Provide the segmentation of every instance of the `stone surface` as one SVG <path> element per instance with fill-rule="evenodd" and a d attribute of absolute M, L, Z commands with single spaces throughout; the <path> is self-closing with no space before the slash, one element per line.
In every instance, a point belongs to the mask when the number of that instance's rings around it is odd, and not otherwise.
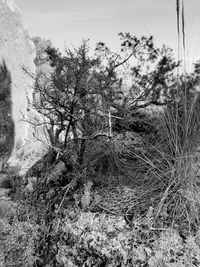
<path fill-rule="evenodd" d="M 37 181 L 37 177 L 28 177 L 28 183 L 25 188 L 25 192 L 30 193 L 28 192 L 33 192 L 34 188 L 35 184 L 36 186 Z"/>
<path fill-rule="evenodd" d="M 12 201 L 8 199 L 2 199 L 1 197 L 0 206 L 0 219 L 5 218 L 11 215 L 14 215 L 16 212 L 16 208 L 17 204 Z"/>
<path fill-rule="evenodd" d="M 11 75 L 12 85 L 11 97 L 12 99 L 12 115 L 15 125 L 15 149 L 19 149 L 24 143 L 26 138 L 28 137 L 28 128 L 27 123 L 20 121 L 23 115 L 27 119 L 29 105 L 32 101 L 32 97 L 33 91 L 34 80 L 23 71 L 22 68 L 23 66 L 27 68 L 31 73 L 35 74 L 35 64 L 34 66 L 35 50 L 34 45 L 28 35 L 27 31 L 24 26 L 21 15 L 15 5 L 13 1 L 9 0 L 0 0 L 0 57 L 1 61 L 5 60 L 6 65 Z"/>
<path fill-rule="evenodd" d="M 64 162 L 61 161 L 59 162 L 52 168 L 50 173 L 48 175 L 47 179 L 47 183 L 50 183 L 57 180 L 61 177 L 62 177 L 63 173 L 65 173 L 67 170 L 65 165 Z"/>
<path fill-rule="evenodd" d="M 10 189 L 4 188 L 0 188 L 0 207 L 3 199 L 3 201 L 5 201 L 9 200 L 8 195 L 10 191 Z"/>
<path fill-rule="evenodd" d="M 35 76 L 35 66 L 34 62 L 35 56 L 35 48 L 23 23 L 22 17 L 13 0 L 0 0 L 0 64 L 4 60 L 11 75 L 12 85 L 11 91 L 12 105 L 12 116 L 15 128 L 14 147 L 11 158 L 9 160 L 9 164 L 12 166 L 20 165 L 21 169 L 21 174 L 24 174 L 27 169 L 39 158 L 38 152 L 44 152 L 41 148 L 41 143 L 31 141 L 33 129 L 26 121 L 27 120 L 31 120 L 36 114 L 31 108 L 34 86 L 34 79 L 29 75 L 23 71 L 22 67 L 25 67 L 31 75 Z M 34 150 L 32 154 L 31 148 Z M 22 119 L 26 120 L 22 121 Z"/>
<path fill-rule="evenodd" d="M 10 188 L 11 186 L 10 182 L 9 177 L 8 175 L 4 173 L 0 173 L 0 188 Z"/>

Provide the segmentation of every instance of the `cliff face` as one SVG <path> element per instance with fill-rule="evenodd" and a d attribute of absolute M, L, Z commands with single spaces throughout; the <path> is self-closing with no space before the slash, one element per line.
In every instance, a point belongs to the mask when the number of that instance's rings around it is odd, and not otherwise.
<path fill-rule="evenodd" d="M 0 159 L 3 160 L 7 158 L 11 155 L 13 149 L 14 141 L 14 124 L 12 118 L 11 112 L 12 112 L 11 91 L 11 77 L 6 65 L 4 61 L 0 67 Z"/>
<path fill-rule="evenodd" d="M 28 147 L 31 143 L 31 149 L 37 150 L 37 144 L 30 141 L 33 130 L 28 123 L 21 119 L 28 120 L 35 115 L 31 109 L 32 98 L 34 87 L 34 79 L 25 73 L 22 68 L 24 66 L 34 77 L 35 71 L 35 66 L 34 62 L 35 56 L 35 48 L 23 24 L 22 17 L 13 0 L 0 0 L 0 65 L 4 62 L 10 74 L 11 82 L 11 103 L 12 101 L 11 114 L 14 125 L 14 147 L 9 162 L 11 166 L 21 165 L 23 170 L 23 164 L 25 164 L 27 168 L 31 164 L 31 160 L 27 158 L 27 153 L 31 153 Z M 29 162 L 24 163 L 27 159 Z"/>

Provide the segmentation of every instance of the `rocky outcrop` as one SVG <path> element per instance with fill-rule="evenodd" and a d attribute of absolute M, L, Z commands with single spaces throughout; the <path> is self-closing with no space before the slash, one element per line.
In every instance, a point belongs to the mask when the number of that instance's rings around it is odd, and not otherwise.
<path fill-rule="evenodd" d="M 14 125 L 13 120 L 11 114 L 12 110 L 11 91 L 11 76 L 9 72 L 5 63 L 4 61 L 0 66 L 0 170 L 2 166 L 4 159 L 8 158 L 11 153 L 13 149 L 14 141 Z"/>
<path fill-rule="evenodd" d="M 0 0 L 0 61 L 5 63 L 11 76 L 11 83 L 12 117 L 14 124 L 14 146 L 11 157 L 9 160 L 10 165 L 15 166 L 20 164 L 22 173 L 31 166 L 32 162 L 36 161 L 40 157 L 41 145 L 31 139 L 33 130 L 26 121 L 35 116 L 34 112 L 31 108 L 32 99 L 34 84 L 34 79 L 30 76 L 35 74 L 35 66 L 34 62 L 35 56 L 35 48 L 33 43 L 30 38 L 26 29 L 24 26 L 21 15 L 13 0 Z M 27 75 L 26 71 L 22 71 L 24 66 L 31 75 Z"/>

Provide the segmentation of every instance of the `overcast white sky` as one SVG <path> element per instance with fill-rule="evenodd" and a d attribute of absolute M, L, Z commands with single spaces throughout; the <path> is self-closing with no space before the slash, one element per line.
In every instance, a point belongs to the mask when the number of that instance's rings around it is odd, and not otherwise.
<path fill-rule="evenodd" d="M 54 45 L 62 50 L 67 46 L 73 45 L 78 46 L 83 38 L 91 40 L 91 45 L 94 45 L 97 41 L 102 41 L 115 50 L 119 49 L 119 40 L 117 34 L 120 32 L 128 32 L 139 37 L 142 35 L 153 35 L 157 45 L 166 44 L 172 48 L 177 52 L 176 14 L 175 6 L 176 0 L 56 0 L 15 0 L 18 6 L 22 11 L 25 22 L 29 29 L 31 36 L 39 36 L 46 39 L 51 39 Z M 187 41 L 187 55 L 188 59 L 187 64 L 191 69 L 191 62 L 200 59 L 200 0 L 185 0 L 186 33 Z"/>

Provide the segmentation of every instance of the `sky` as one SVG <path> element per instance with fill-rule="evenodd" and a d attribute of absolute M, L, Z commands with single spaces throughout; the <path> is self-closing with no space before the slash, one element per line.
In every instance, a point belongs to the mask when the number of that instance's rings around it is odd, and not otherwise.
<path fill-rule="evenodd" d="M 138 37 L 144 35 L 148 36 L 153 35 L 157 46 L 165 44 L 173 49 L 176 57 L 177 55 L 177 41 L 176 18 L 176 0 L 56 0 L 15 0 L 23 15 L 25 23 L 29 30 L 30 36 L 39 36 L 45 39 L 50 39 L 55 47 L 63 51 L 65 47 L 80 46 L 82 39 L 90 39 L 91 48 L 99 41 L 105 42 L 114 51 L 119 50 L 120 42 L 118 35 L 119 32 L 128 32 Z M 200 58 L 200 0 L 183 0 L 185 8 L 186 36 L 186 67 L 189 72 L 192 67 L 192 63 Z"/>

